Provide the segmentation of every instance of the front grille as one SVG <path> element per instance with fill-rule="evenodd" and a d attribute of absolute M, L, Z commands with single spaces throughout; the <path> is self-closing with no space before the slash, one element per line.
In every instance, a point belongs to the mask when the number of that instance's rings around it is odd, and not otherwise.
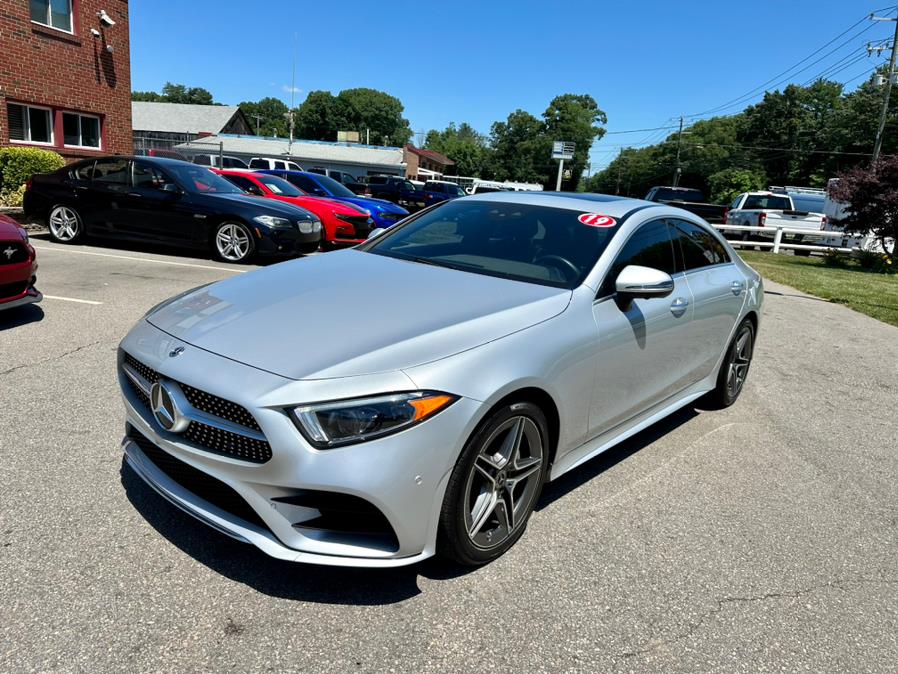
<path fill-rule="evenodd" d="M 29 256 L 27 249 L 23 244 L 15 242 L 0 242 L 0 266 L 23 263 L 28 260 Z"/>
<path fill-rule="evenodd" d="M 265 440 L 250 437 L 197 421 L 192 421 L 182 435 L 185 439 L 203 449 L 212 452 L 255 463 L 264 463 L 271 459 L 272 455 L 270 444 Z M 176 382 L 180 387 L 191 406 L 206 414 L 260 433 L 261 429 L 255 419 L 248 410 L 239 405 L 185 384 Z M 126 352 L 124 356 L 124 363 L 136 371 L 143 379 L 152 384 L 159 380 L 160 376 L 156 371 L 142 363 Z M 150 400 L 147 395 L 134 381 L 125 376 L 130 388 L 149 412 L 151 408 Z"/>
<path fill-rule="evenodd" d="M 21 281 L 19 282 L 4 284 L 0 284 L 0 300 L 18 296 L 25 292 L 28 287 L 28 281 Z"/>
<path fill-rule="evenodd" d="M 247 522 L 268 529 L 266 524 L 239 493 L 223 482 L 191 466 L 158 447 L 134 428 L 129 428 L 127 437 L 136 443 L 147 458 L 163 473 L 183 488 L 207 502 Z"/>

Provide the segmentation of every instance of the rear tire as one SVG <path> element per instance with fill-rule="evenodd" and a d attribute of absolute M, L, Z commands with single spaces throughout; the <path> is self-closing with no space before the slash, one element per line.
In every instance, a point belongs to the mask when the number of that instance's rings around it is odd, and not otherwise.
<path fill-rule="evenodd" d="M 727 407 L 735 403 L 741 393 L 749 371 L 753 354 L 755 335 L 754 323 L 747 317 L 739 326 L 727 350 L 718 375 L 716 388 L 708 394 L 709 400 L 717 407 L 722 408 Z"/>
<path fill-rule="evenodd" d="M 48 218 L 48 226 L 51 237 L 54 241 L 61 243 L 74 243 L 84 237 L 84 228 L 83 221 L 78 213 L 73 207 L 65 205 L 55 205 L 50 211 Z"/>
<path fill-rule="evenodd" d="M 476 566 L 490 562 L 511 548 L 522 535 L 546 480 L 549 455 L 548 428 L 545 416 L 539 407 L 529 402 L 519 401 L 503 405 L 494 411 L 481 423 L 468 441 L 450 477 L 440 517 L 437 552 L 465 566 Z"/>

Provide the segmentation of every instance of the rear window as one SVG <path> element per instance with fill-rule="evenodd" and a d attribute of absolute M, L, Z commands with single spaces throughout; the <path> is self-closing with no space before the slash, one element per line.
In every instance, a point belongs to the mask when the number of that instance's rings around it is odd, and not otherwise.
<path fill-rule="evenodd" d="M 825 196 L 821 195 L 791 195 L 792 201 L 796 210 L 818 213 L 824 213 Z"/>
<path fill-rule="evenodd" d="M 451 201 L 362 246 L 361 250 L 410 261 L 544 285 L 571 289 L 579 285 L 591 270 L 618 228 L 587 227 L 578 220 L 579 212 L 526 204 L 457 200 Z"/>
<path fill-rule="evenodd" d="M 704 202 L 703 194 L 698 190 L 687 188 L 660 188 L 655 191 L 653 199 L 656 201 L 677 201 Z"/>
<path fill-rule="evenodd" d="M 748 210 L 792 210 L 792 205 L 788 197 L 776 195 L 749 195 L 746 200 L 742 208 Z"/>

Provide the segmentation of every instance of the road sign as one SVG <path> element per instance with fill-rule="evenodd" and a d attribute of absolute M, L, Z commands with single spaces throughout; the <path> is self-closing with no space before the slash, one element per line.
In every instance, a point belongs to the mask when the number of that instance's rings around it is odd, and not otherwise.
<path fill-rule="evenodd" d="M 552 159 L 557 160 L 572 160 L 573 158 L 575 147 L 575 143 L 571 142 L 555 141 L 553 142 Z"/>

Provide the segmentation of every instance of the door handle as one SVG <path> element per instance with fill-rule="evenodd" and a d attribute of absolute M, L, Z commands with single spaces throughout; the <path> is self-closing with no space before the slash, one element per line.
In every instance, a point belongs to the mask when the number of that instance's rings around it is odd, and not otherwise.
<path fill-rule="evenodd" d="M 670 308 L 671 313 L 678 317 L 684 314 L 689 304 L 688 300 L 682 297 L 678 297 L 671 303 Z"/>
<path fill-rule="evenodd" d="M 133 192 L 129 192 L 128 195 L 130 197 L 135 197 L 139 198 L 143 196 L 139 193 Z"/>
<path fill-rule="evenodd" d="M 741 294 L 744 289 L 744 283 L 740 281 L 733 281 L 730 286 L 733 293 L 737 296 Z"/>
<path fill-rule="evenodd" d="M 89 189 L 87 186 L 77 185 L 73 187 L 75 188 L 73 189 L 80 191 L 85 191 Z"/>

